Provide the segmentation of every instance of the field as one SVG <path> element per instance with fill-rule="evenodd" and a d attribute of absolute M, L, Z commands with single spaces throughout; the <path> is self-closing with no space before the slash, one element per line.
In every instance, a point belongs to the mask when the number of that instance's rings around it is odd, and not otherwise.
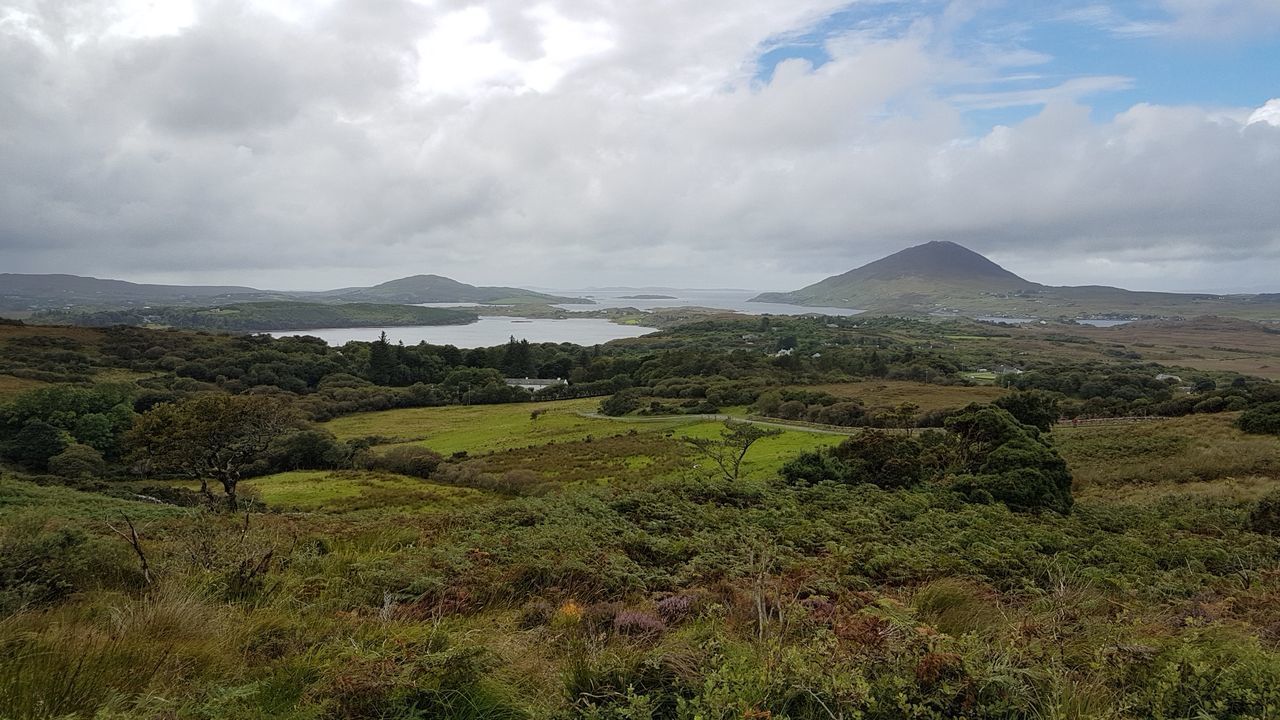
<path fill-rule="evenodd" d="M 294 471 L 257 478 L 245 484 L 248 493 L 273 508 L 298 512 L 317 511 L 346 513 L 362 510 L 375 510 L 387 512 L 455 508 L 484 501 L 484 494 L 476 490 L 434 484 L 415 478 L 380 472 L 342 471 Z"/>
<path fill-rule="evenodd" d="M 487 471 L 532 470 L 553 481 L 576 481 L 641 480 L 706 469 L 708 460 L 698 458 L 680 437 L 714 437 L 723 429 L 723 423 L 696 418 L 616 418 L 584 417 L 598 408 L 598 398 L 547 403 L 408 409 L 359 414 L 334 420 L 324 425 L 341 440 L 371 436 L 379 438 L 378 450 L 401 444 L 419 444 L 443 454 L 463 453 L 482 460 L 478 466 Z M 798 428 L 759 441 L 743 465 L 744 476 L 768 476 L 797 452 L 834 444 L 842 438 L 839 434 L 817 433 Z"/>
<path fill-rule="evenodd" d="M 0 720 L 878 720 L 964 718 L 991 720 L 1276 720 L 1280 691 L 1280 440 L 1238 430 L 1240 413 L 1264 410 L 1280 396 L 1269 382 L 1216 374 L 1210 390 L 1156 384 L 1145 356 L 1167 351 L 1060 325 L 1025 330 L 952 322 L 716 319 L 599 349 L 499 347 L 472 354 L 392 345 L 398 380 L 375 381 L 371 347 L 133 329 L 0 329 L 0 356 L 13 371 L 76 387 L 0 407 L 0 558 Z M 752 444 L 735 479 L 689 441 L 721 436 L 721 417 L 746 418 L 766 388 L 824 392 L 878 409 L 912 403 L 925 412 L 991 402 L 1012 390 L 958 384 L 977 368 L 1024 363 L 1045 379 L 1045 369 L 1084 376 L 1095 388 L 1029 393 L 1006 405 L 1037 423 L 1058 403 L 1128 397 L 1098 424 L 1058 425 L 1044 435 L 989 406 L 954 419 L 951 432 L 842 430 L 779 419 L 779 433 Z M 513 360 L 568 369 L 601 398 L 515 403 L 504 382 Z M 237 465 L 240 508 L 232 512 L 216 472 L 177 464 L 206 462 L 217 434 L 246 415 L 254 420 L 237 442 L 273 435 Z M 1271 336 L 1246 325 L 1188 340 L 1197 355 L 1263 356 Z M 619 387 L 707 416 L 600 416 L 602 401 Z M 1191 402 L 1145 423 L 1124 424 L 1114 418 L 1161 406 L 1169 396 Z M 467 405 L 458 377 L 486 382 L 488 405 Z M 774 333 L 813 351 L 773 358 Z M 909 381 L 924 369 L 948 368 L 945 385 Z M 150 443 L 193 421 L 197 428 L 168 445 Z M 120 400 L 116 383 L 135 388 L 133 410 Z M 214 459 L 235 464 L 229 443 Z"/>
<path fill-rule="evenodd" d="M 1245 482 L 1262 492 L 1280 477 L 1280 449 L 1273 438 L 1244 434 L 1233 426 L 1235 414 L 1191 416 L 1135 425 L 1104 425 L 1096 427 L 1059 426 L 1052 433 L 1055 444 L 1073 469 L 1076 492 L 1088 495 L 1113 495 L 1120 487 L 1159 486 L 1171 492 L 1181 492 L 1180 486 L 1193 483 Z"/>
<path fill-rule="evenodd" d="M 988 386 L 973 387 L 937 385 L 904 381 L 870 380 L 861 382 L 806 386 L 805 389 L 827 392 L 838 397 L 860 400 L 868 407 L 894 407 L 906 402 L 915 403 L 923 411 L 962 407 L 970 403 L 988 403 L 1006 393 L 1005 389 Z"/>

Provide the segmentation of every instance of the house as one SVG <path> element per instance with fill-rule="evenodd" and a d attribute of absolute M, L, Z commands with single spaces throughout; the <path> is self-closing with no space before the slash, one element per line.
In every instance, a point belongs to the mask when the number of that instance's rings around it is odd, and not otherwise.
<path fill-rule="evenodd" d="M 564 380 L 559 378 L 551 379 L 521 378 L 504 378 L 504 382 L 509 386 L 521 387 L 534 392 L 550 387 L 555 387 L 567 384 Z"/>

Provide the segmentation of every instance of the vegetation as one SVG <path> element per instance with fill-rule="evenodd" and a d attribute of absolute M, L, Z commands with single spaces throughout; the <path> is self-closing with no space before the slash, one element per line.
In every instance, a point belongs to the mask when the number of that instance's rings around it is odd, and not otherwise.
<path fill-rule="evenodd" d="M 598 348 L 514 342 L 482 350 L 356 342 L 336 349 L 315 341 L 139 329 L 0 326 L 0 371 L 35 382 L 0 403 L 0 719 L 159 718 L 617 718 L 1103 718 L 1274 718 L 1280 701 L 1280 443 L 1251 424 L 1273 411 L 1275 385 L 1257 378 L 1147 364 L 1136 347 L 1071 342 L 1047 347 L 997 328 L 889 319 L 713 319 Z M 569 386 L 535 396 L 501 381 L 511 374 L 569 378 Z M 1006 385 L 975 385 L 964 373 L 1015 363 Z"/>
<path fill-rule="evenodd" d="M 329 304 L 289 301 L 241 303 L 211 307 L 150 307 L 134 309 L 80 312 L 74 311 L 44 311 L 37 316 L 40 321 L 95 327 L 107 327 L 119 325 L 144 325 L 238 332 L 250 332 L 379 326 L 418 326 L 464 324 L 477 320 L 475 313 L 463 309 L 418 307 L 411 305 L 359 303 Z"/>

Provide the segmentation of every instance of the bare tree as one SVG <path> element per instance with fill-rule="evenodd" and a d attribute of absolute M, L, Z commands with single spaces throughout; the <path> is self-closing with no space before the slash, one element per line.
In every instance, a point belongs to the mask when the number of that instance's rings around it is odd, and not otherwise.
<path fill-rule="evenodd" d="M 128 533 L 107 522 L 108 528 L 128 542 L 139 559 L 144 582 L 149 585 L 151 581 L 151 575 L 148 561 L 141 544 L 140 536 L 134 524 L 127 514 L 120 513 L 128 529 Z"/>

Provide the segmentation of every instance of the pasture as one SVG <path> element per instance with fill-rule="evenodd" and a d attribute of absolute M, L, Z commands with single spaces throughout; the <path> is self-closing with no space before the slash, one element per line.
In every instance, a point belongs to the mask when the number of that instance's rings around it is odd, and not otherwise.
<path fill-rule="evenodd" d="M 803 386 L 796 389 L 827 392 L 838 397 L 861 401 L 868 407 L 886 406 L 891 407 L 907 402 L 915 403 L 923 411 L 962 407 L 970 403 L 988 403 L 1006 393 L 1005 389 L 989 386 L 938 385 L 907 381 L 881 380 Z"/>

